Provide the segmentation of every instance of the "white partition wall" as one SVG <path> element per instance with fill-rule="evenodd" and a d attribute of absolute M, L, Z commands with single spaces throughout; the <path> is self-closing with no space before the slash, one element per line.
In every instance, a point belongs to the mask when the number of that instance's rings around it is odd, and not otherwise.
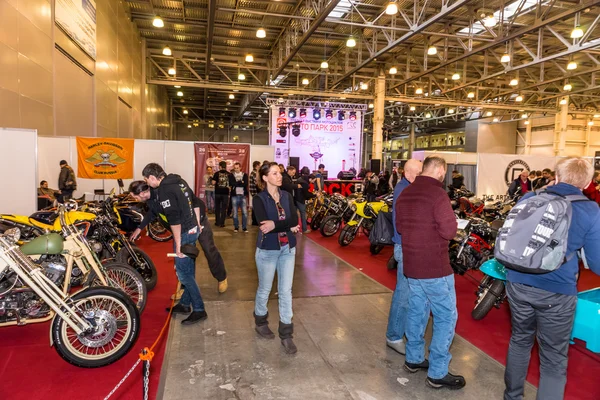
<path fill-rule="evenodd" d="M 195 174 L 194 142 L 189 142 L 167 141 L 165 144 L 165 160 L 166 162 L 165 169 L 167 173 L 173 173 L 178 174 L 194 189 Z"/>
<path fill-rule="evenodd" d="M 38 175 L 39 181 L 44 180 L 48 182 L 50 188 L 58 189 L 58 179 L 60 172 L 60 160 L 66 160 L 72 166 L 71 145 L 68 137 L 61 137 L 57 138 L 53 137 L 43 137 L 41 136 L 37 138 L 38 149 L 37 153 L 38 167 Z"/>
<path fill-rule="evenodd" d="M 0 185 L 3 194 L 0 198 L 0 212 L 24 215 L 29 215 L 37 209 L 37 194 L 36 189 L 39 183 L 37 173 L 37 132 L 33 130 L 22 129 L 0 128 L 0 148 L 4 150 L 0 162 Z"/>
<path fill-rule="evenodd" d="M 262 163 L 263 160 L 275 161 L 275 146 L 257 145 L 252 145 L 250 151 L 250 168 L 252 168 L 252 163 L 255 161 L 259 161 Z"/>

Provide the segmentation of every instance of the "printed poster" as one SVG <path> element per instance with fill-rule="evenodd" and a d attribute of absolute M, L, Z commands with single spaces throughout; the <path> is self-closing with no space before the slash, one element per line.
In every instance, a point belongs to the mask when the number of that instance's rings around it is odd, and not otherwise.
<path fill-rule="evenodd" d="M 58 24 L 73 41 L 93 59 L 96 60 L 96 0 L 56 0 L 55 5 L 55 19 Z"/>
<path fill-rule="evenodd" d="M 78 167 L 77 176 L 81 178 L 94 179 L 133 179 L 134 155 L 134 139 L 88 138 L 76 137 L 78 160 Z"/>
<path fill-rule="evenodd" d="M 194 143 L 196 173 L 195 176 L 195 195 L 204 200 L 206 182 L 209 177 L 207 173 L 207 167 L 212 167 L 214 175 L 219 169 L 219 163 L 224 160 L 227 164 L 227 170 L 231 172 L 235 162 L 240 162 L 242 171 L 249 175 L 250 171 L 250 144 L 205 143 Z"/>

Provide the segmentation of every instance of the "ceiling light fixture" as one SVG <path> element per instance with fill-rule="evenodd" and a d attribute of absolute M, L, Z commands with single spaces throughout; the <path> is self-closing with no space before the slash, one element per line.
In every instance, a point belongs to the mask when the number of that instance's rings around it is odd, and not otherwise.
<path fill-rule="evenodd" d="M 410 106 L 409 110 L 410 108 L 410 111 L 415 111 L 416 109 L 416 107 L 414 106 Z"/>
<path fill-rule="evenodd" d="M 452 76 L 452 80 L 456 80 L 454 81 L 460 80 L 460 78 L 461 78 L 459 73 L 455 72 Z"/>
<path fill-rule="evenodd" d="M 529 125 L 530 121 L 528 120 L 527 119 L 524 123 L 525 125 Z"/>
<path fill-rule="evenodd" d="M 493 116 L 493 112 L 491 111 L 487 111 L 486 114 L 487 117 L 489 117 Z"/>
<path fill-rule="evenodd" d="M 417 89 L 416 87 L 415 94 L 419 95 L 422 94 L 423 94 L 423 89 L 419 87 Z"/>
<path fill-rule="evenodd" d="M 594 113 L 593 118 L 600 118 L 600 114 L 595 114 Z"/>
<path fill-rule="evenodd" d="M 575 39 L 583 37 L 584 33 L 580 26 L 578 24 L 572 31 L 570 35 L 571 38 Z"/>
<path fill-rule="evenodd" d="M 175 85 L 174 88 L 181 88 L 181 86 L 179 85 Z"/>
<path fill-rule="evenodd" d="M 162 53 L 163 55 L 167 56 L 171 56 L 172 54 L 172 52 L 169 46 L 167 46 L 163 48 Z"/>
<path fill-rule="evenodd" d="M 153 20 L 152 25 L 155 27 L 160 28 L 164 27 L 164 22 L 159 16 L 155 16 L 155 17 Z"/>
<path fill-rule="evenodd" d="M 398 8 L 397 4 L 393 1 L 389 3 L 388 4 L 385 11 L 385 13 L 388 15 L 394 15 L 398 13 Z"/>
<path fill-rule="evenodd" d="M 487 16 L 484 16 L 483 20 L 485 28 L 486 27 L 495 27 L 497 24 L 497 20 L 493 14 L 488 14 Z"/>
<path fill-rule="evenodd" d="M 561 105 L 565 105 L 567 104 L 567 100 L 568 99 L 564 98 L 560 100 L 559 104 Z"/>
<path fill-rule="evenodd" d="M 183 112 L 183 114 L 187 115 L 188 114 L 188 110 L 186 109 L 184 109 Z"/>
<path fill-rule="evenodd" d="M 187 125 L 187 128 L 191 129 L 192 127 L 192 125 Z"/>
<path fill-rule="evenodd" d="M 571 84 L 567 82 L 563 87 L 563 90 L 566 91 L 570 91 L 572 90 L 572 86 Z"/>
<path fill-rule="evenodd" d="M 249 63 L 255 62 L 254 61 L 253 55 L 249 54 L 245 56 L 245 61 Z"/>
<path fill-rule="evenodd" d="M 449 110 L 448 108 L 448 112 L 449 114 L 453 114 L 455 113 L 455 109 L 451 108 Z"/>
<path fill-rule="evenodd" d="M 437 53 L 437 48 L 434 46 L 429 46 L 428 51 L 427 49 L 427 54 L 430 55 L 436 55 Z"/>
<path fill-rule="evenodd" d="M 509 54 L 507 53 L 506 53 L 502 55 L 501 60 L 502 63 L 506 63 L 510 62 L 511 58 Z"/>
<path fill-rule="evenodd" d="M 346 45 L 347 47 L 352 48 L 356 46 L 356 41 L 351 35 L 347 40 Z"/>
<path fill-rule="evenodd" d="M 494 119 L 493 117 L 493 122 L 499 122 L 499 118 L 495 117 Z"/>
<path fill-rule="evenodd" d="M 310 83 L 308 78 L 303 78 L 302 80 L 302 84 L 304 85 L 308 85 Z"/>
<path fill-rule="evenodd" d="M 369 86 L 368 83 L 361 83 L 360 85 L 360 89 L 363 90 L 368 90 Z"/>
<path fill-rule="evenodd" d="M 473 92 L 469 92 L 467 95 L 467 97 L 471 99 L 475 97 L 475 93 Z"/>
<path fill-rule="evenodd" d="M 176 96 L 183 97 L 183 92 L 182 91 L 178 91 L 177 94 L 178 95 Z"/>
<path fill-rule="evenodd" d="M 523 119 L 528 118 L 528 115 L 526 114 L 522 114 L 521 117 Z"/>
<path fill-rule="evenodd" d="M 329 65 L 327 61 L 323 61 L 320 66 L 321 69 L 328 69 Z"/>
<path fill-rule="evenodd" d="M 229 94 L 229 99 L 234 99 L 235 97 L 235 95 L 233 94 Z"/>
<path fill-rule="evenodd" d="M 432 114 L 431 116 L 431 113 L 427 112 L 425 116 L 425 118 L 431 118 Z"/>
<path fill-rule="evenodd" d="M 590 121 L 586 124 L 589 126 L 593 126 L 594 125 L 594 121 Z"/>
<path fill-rule="evenodd" d="M 242 73 L 241 72 L 238 76 L 238 80 L 242 81 L 246 79 L 245 75 Z"/>
<path fill-rule="evenodd" d="M 523 100 L 523 96 L 519 95 L 515 98 L 516 103 L 517 102 L 522 102 Z"/>
<path fill-rule="evenodd" d="M 266 33 L 265 29 L 261 27 L 257 30 L 256 35 L 257 38 L 261 38 L 261 39 L 266 37 Z"/>
<path fill-rule="evenodd" d="M 176 69 L 174 68 L 169 68 L 168 70 L 168 74 L 171 75 L 176 75 Z"/>
<path fill-rule="evenodd" d="M 517 86 L 519 83 L 518 79 L 514 78 L 516 79 L 512 79 L 509 84 L 511 86 Z"/>
<path fill-rule="evenodd" d="M 578 66 L 576 62 L 574 61 L 570 61 L 567 66 L 567 70 L 573 70 L 577 69 Z"/>
<path fill-rule="evenodd" d="M 374 108 L 374 104 L 373 103 L 369 103 L 368 106 L 369 109 L 373 109 Z"/>
<path fill-rule="evenodd" d="M 389 74 L 393 75 L 397 74 L 397 68 L 394 66 L 392 66 L 389 70 Z"/>

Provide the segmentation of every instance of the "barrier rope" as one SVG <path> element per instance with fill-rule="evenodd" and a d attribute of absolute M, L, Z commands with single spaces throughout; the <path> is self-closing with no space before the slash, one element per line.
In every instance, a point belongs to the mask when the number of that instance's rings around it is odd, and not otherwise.
<path fill-rule="evenodd" d="M 128 378 L 138 365 L 143 362 L 142 380 L 143 386 L 143 396 L 144 400 L 147 400 L 149 395 L 149 387 L 150 365 L 155 354 L 154 351 L 155 347 L 159 344 L 162 339 L 167 327 L 169 326 L 171 320 L 172 312 L 177 294 L 180 290 L 181 284 L 178 282 L 175 293 L 172 296 L 170 309 L 166 320 L 158 336 L 150 348 L 144 347 L 138 356 L 138 359 L 131 368 L 104 399 L 107 400 L 117 391 Z"/>

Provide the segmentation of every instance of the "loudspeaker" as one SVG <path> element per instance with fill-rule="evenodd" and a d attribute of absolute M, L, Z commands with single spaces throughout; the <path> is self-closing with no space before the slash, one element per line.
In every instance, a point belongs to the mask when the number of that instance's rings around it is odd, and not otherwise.
<path fill-rule="evenodd" d="M 380 173 L 381 169 L 381 160 L 379 159 L 371 159 L 370 162 L 370 169 L 373 173 L 378 174 Z"/>
<path fill-rule="evenodd" d="M 289 157 L 289 164 L 290 166 L 294 166 L 298 172 L 298 174 L 300 170 L 299 166 L 300 158 L 298 157 Z"/>

